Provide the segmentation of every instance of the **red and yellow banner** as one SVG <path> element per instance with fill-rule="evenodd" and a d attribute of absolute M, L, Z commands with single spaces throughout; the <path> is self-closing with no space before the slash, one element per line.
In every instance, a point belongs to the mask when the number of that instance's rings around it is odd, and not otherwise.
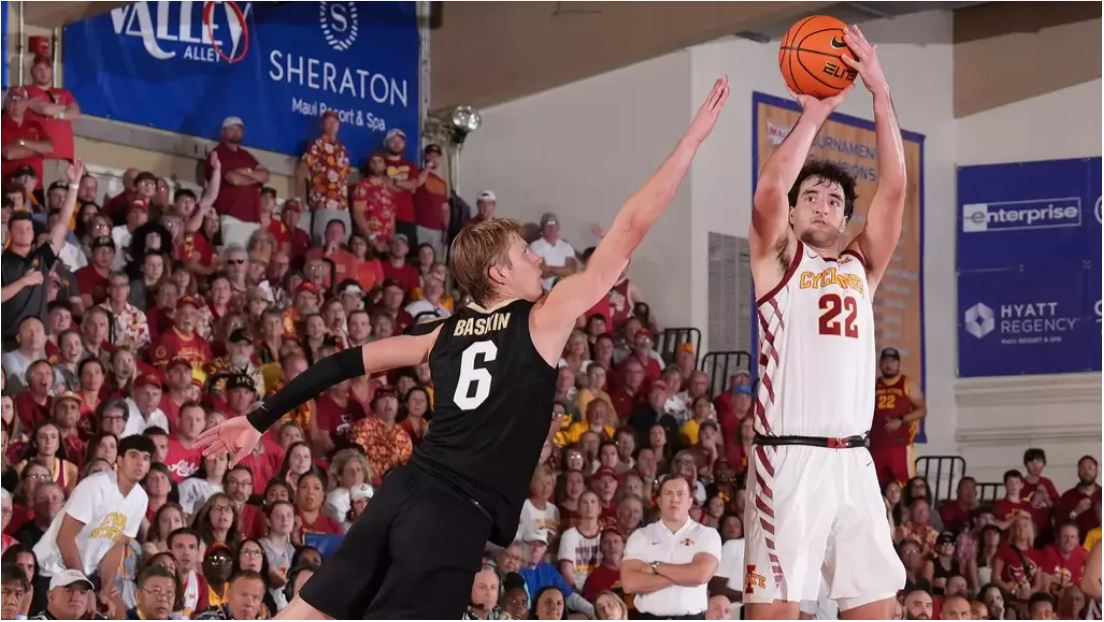
<path fill-rule="evenodd" d="M 903 372 L 913 377 L 923 386 L 924 335 L 922 290 L 923 276 L 922 260 L 923 222 L 923 135 L 902 131 L 908 179 L 908 185 L 901 237 L 890 265 L 878 288 L 874 302 L 877 348 L 894 347 L 901 351 Z M 860 232 L 865 222 L 865 215 L 877 186 L 877 144 L 872 121 L 836 114 L 825 123 L 814 141 L 809 157 L 829 161 L 841 166 L 855 177 L 858 198 L 848 231 L 849 238 Z M 798 105 L 792 101 L 754 92 L 753 99 L 754 139 L 753 164 L 756 179 L 763 164 L 786 137 L 800 114 Z"/>

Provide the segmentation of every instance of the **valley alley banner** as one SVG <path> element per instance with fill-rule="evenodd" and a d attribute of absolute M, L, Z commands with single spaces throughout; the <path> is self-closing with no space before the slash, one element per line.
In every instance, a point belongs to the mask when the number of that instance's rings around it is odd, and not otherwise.
<path fill-rule="evenodd" d="M 223 117 L 240 116 L 245 122 L 245 145 L 297 156 L 320 131 L 320 115 L 327 110 L 336 109 L 343 125 L 339 136 L 356 165 L 378 147 L 388 129 L 399 128 L 407 133 L 408 157 L 417 161 L 419 102 L 419 39 L 414 2 L 136 2 L 69 25 L 64 28 L 64 85 L 73 92 L 85 114 L 213 139 L 218 137 Z"/>
<path fill-rule="evenodd" d="M 923 258 L 923 135 L 903 131 L 908 185 L 901 237 L 891 263 L 877 290 L 874 301 L 876 348 L 893 347 L 900 350 L 902 371 L 924 385 Z M 873 121 L 834 113 L 824 125 L 811 146 L 810 157 L 829 161 L 841 166 L 855 177 L 858 198 L 846 236 L 848 240 L 861 231 L 869 204 L 877 186 L 877 147 Z M 800 107 L 793 101 L 755 92 L 753 96 L 752 179 L 757 179 L 762 165 L 787 136 L 800 114 Z M 922 431 L 917 440 L 924 440 Z"/>

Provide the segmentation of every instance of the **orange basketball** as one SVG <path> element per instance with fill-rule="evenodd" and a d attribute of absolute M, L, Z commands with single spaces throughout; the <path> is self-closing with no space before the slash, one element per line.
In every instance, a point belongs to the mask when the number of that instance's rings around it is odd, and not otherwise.
<path fill-rule="evenodd" d="M 857 73 L 839 57 L 849 50 L 844 42 L 846 23 L 831 16 L 817 15 L 801 19 L 786 32 L 782 39 L 779 52 L 779 65 L 787 86 L 795 92 L 822 98 L 830 97 L 838 93 L 852 83 Z"/>

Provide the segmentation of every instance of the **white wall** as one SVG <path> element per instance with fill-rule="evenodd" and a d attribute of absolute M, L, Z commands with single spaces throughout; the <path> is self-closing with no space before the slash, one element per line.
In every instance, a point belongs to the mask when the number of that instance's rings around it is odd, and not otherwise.
<path fill-rule="evenodd" d="M 1019 466 L 1023 448 L 1035 445 L 1048 451 L 1048 472 L 1061 490 L 1075 483 L 1076 460 L 1085 453 L 1100 457 L 1101 437 L 1101 375 L 1097 373 L 1003 378 L 975 378 L 958 380 L 956 387 L 959 415 L 957 434 L 959 449 L 979 478 L 997 482 L 1005 469 Z M 1098 79 L 964 117 L 957 121 L 958 151 L 957 162 L 962 165 L 1101 156 L 1101 80 Z"/>
<path fill-rule="evenodd" d="M 555 211 L 562 220 L 561 235 L 580 251 L 597 243 L 587 227 L 593 222 L 607 228 L 618 208 L 658 166 L 675 145 L 689 116 L 690 52 L 681 51 L 484 110 L 482 128 L 470 136 L 462 154 L 460 189 L 470 201 L 481 189 L 494 189 L 498 198 L 497 214 L 536 223 L 543 211 Z M 675 200 L 636 253 L 630 274 L 641 286 L 650 305 L 666 325 L 684 325 L 689 321 L 690 265 L 686 249 L 690 239 L 690 192 L 684 183 Z"/>

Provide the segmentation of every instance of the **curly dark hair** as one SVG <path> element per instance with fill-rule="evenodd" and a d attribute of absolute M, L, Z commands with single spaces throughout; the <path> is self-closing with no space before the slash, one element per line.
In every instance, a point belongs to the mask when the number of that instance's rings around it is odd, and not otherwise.
<path fill-rule="evenodd" d="M 844 193 L 844 217 L 851 218 L 857 196 L 855 188 L 855 178 L 842 167 L 829 161 L 817 160 L 809 160 L 801 169 L 795 182 L 789 191 L 788 198 L 790 206 L 796 206 L 801 185 L 808 177 L 815 177 L 820 178 L 821 182 L 834 182 L 839 184 Z"/>

